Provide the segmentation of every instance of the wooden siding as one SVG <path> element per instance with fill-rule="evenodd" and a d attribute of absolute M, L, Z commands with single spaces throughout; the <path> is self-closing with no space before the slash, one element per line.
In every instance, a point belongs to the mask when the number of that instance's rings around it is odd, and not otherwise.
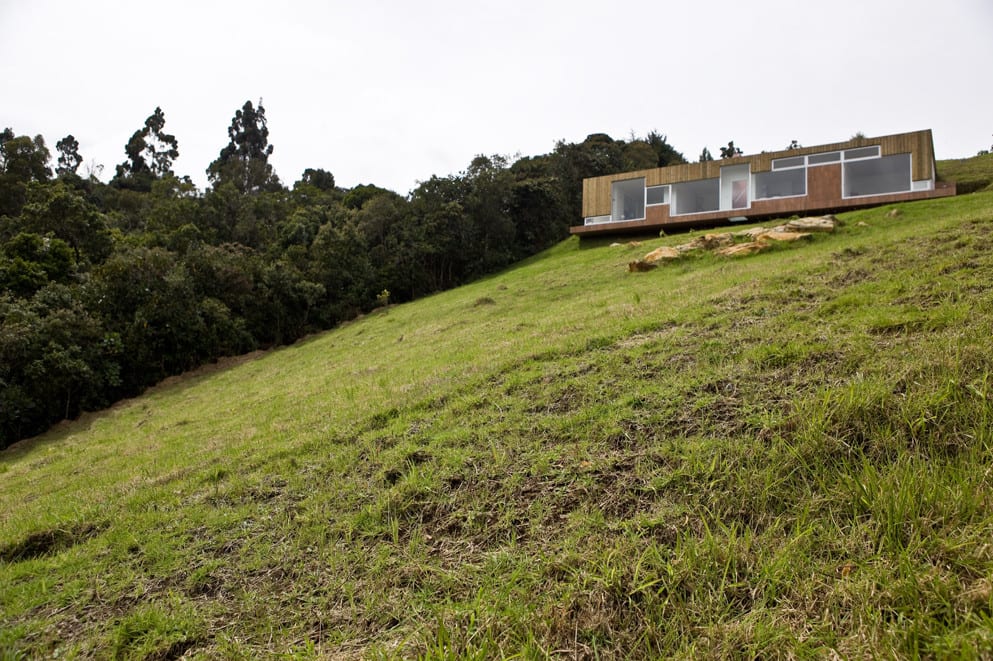
<path fill-rule="evenodd" d="M 614 181 L 645 178 L 646 187 L 719 177 L 721 167 L 748 163 L 752 173 L 770 171 L 772 160 L 780 158 L 844 150 L 858 147 L 879 145 L 883 156 L 904 153 L 912 153 L 912 179 L 916 181 L 932 179 L 933 173 L 934 151 L 931 129 L 921 131 L 871 138 L 860 138 L 841 142 L 718 160 L 628 172 L 587 179 L 583 183 L 583 217 L 611 215 L 611 186 Z"/>
<path fill-rule="evenodd" d="M 838 199 L 842 190 L 842 168 L 841 163 L 808 168 L 807 173 L 807 200 L 810 205 L 821 206 L 829 205 Z"/>

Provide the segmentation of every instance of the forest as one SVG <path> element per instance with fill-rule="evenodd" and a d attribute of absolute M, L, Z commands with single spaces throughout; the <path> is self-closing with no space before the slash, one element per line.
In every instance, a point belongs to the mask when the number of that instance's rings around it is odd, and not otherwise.
<path fill-rule="evenodd" d="M 79 174 L 83 159 L 73 134 L 56 141 L 54 157 L 42 136 L 17 135 L 12 127 L 0 133 L 0 448 L 44 431 L 55 423 L 135 395 L 163 379 L 228 356 L 286 344 L 387 304 L 404 302 L 471 281 L 538 252 L 568 236 L 568 227 L 580 221 L 583 178 L 687 161 L 660 133 L 620 140 L 594 133 L 578 144 L 558 140 L 549 154 L 511 158 L 478 155 L 459 174 L 427 177 L 405 196 L 369 183 L 348 189 L 337 186 L 332 172 L 308 167 L 291 186 L 283 183 L 268 160 L 273 151 L 264 106 L 248 101 L 234 113 L 225 145 L 206 169 L 209 185 L 203 191 L 171 168 L 179 153 L 179 139 L 167 133 L 165 113 L 157 107 L 124 146 L 125 157 L 106 184 L 93 173 Z"/>

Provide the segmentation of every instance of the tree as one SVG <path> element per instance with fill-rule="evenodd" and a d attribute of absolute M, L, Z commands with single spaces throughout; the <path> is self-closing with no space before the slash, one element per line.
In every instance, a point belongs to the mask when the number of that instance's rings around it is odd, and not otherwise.
<path fill-rule="evenodd" d="M 346 208 L 358 210 L 362 208 L 369 200 L 382 195 L 396 195 L 392 191 L 370 184 L 358 184 L 343 196 L 342 203 Z"/>
<path fill-rule="evenodd" d="M 464 197 L 461 202 L 466 214 L 470 230 L 470 243 L 462 248 L 469 256 L 465 277 L 474 278 L 511 263 L 516 228 L 510 214 L 510 194 L 513 178 L 509 170 L 506 158 L 498 155 L 487 156 L 477 155 L 462 176 Z"/>
<path fill-rule="evenodd" d="M 335 189 L 335 179 L 332 173 L 321 169 L 306 168 L 303 173 L 301 179 L 301 184 L 312 186 L 322 191 L 327 192 Z"/>
<path fill-rule="evenodd" d="M 150 193 L 142 195 L 143 203 L 137 214 L 137 221 L 149 234 L 167 245 L 172 245 L 172 234 L 179 231 L 182 236 L 177 237 L 176 247 L 188 245 L 189 241 L 197 239 L 207 227 L 203 220 L 204 208 L 195 185 L 187 178 L 181 179 L 171 175 L 153 182 Z"/>
<path fill-rule="evenodd" d="M 615 141 L 607 134 L 598 133 L 589 135 L 582 143 L 567 143 L 563 141 L 558 142 L 552 155 L 554 166 L 554 173 L 563 189 L 566 209 L 569 219 L 582 219 L 582 179 L 623 172 L 623 141 Z"/>
<path fill-rule="evenodd" d="M 570 223 L 563 201 L 563 194 L 554 177 L 539 173 L 534 176 L 518 176 L 510 189 L 509 210 L 516 228 L 515 242 L 516 252 L 515 259 L 520 259 L 552 245 L 567 236 Z M 517 170 L 512 166 L 511 170 L 517 175 L 521 174 L 522 170 Z"/>
<path fill-rule="evenodd" d="M 125 148 L 129 160 L 117 166 L 113 183 L 121 187 L 144 191 L 150 190 L 152 180 L 173 174 L 171 169 L 173 161 L 178 157 L 178 142 L 173 135 L 164 133 L 165 117 L 160 107 L 156 107 L 152 115 L 147 118 L 143 127 L 132 135 Z"/>
<path fill-rule="evenodd" d="M 622 156 L 623 160 L 623 168 L 627 171 L 647 169 L 653 168 L 658 166 L 658 156 L 654 149 L 647 142 L 635 139 L 628 142 L 623 148 Z"/>
<path fill-rule="evenodd" d="M 127 248 L 118 251 L 92 272 L 89 287 L 92 308 L 98 311 L 108 330 L 117 334 L 122 343 L 121 376 L 123 386 L 132 392 L 170 375 L 192 368 L 205 359 L 213 358 L 212 347 L 205 346 L 202 340 L 205 334 L 213 334 L 206 326 L 209 319 L 223 319 L 223 315 L 204 315 L 200 298 L 196 295 L 193 278 L 175 254 L 161 248 Z"/>
<path fill-rule="evenodd" d="M 649 132 L 645 140 L 652 148 L 656 154 L 657 166 L 660 167 L 687 163 L 685 157 L 671 145 L 667 141 L 667 136 L 654 130 Z"/>
<path fill-rule="evenodd" d="M 63 177 L 76 174 L 77 171 L 83 160 L 78 151 L 79 143 L 71 133 L 56 143 L 56 147 L 59 153 L 58 164 L 56 171 L 58 175 Z"/>
<path fill-rule="evenodd" d="M 28 188 L 28 200 L 16 225 L 23 231 L 43 236 L 52 235 L 64 241 L 72 247 L 77 263 L 89 262 L 94 264 L 101 262 L 109 256 L 113 248 L 111 234 L 107 226 L 106 217 L 92 204 L 63 182 L 59 181 L 49 185 L 31 184 Z"/>
<path fill-rule="evenodd" d="M 698 160 L 702 163 L 715 160 L 707 147 L 704 147 L 702 150 Z"/>
<path fill-rule="evenodd" d="M 0 133 L 0 215 L 14 217 L 19 215 L 27 197 L 27 186 L 33 182 L 43 182 L 49 180 L 52 174 L 48 166 L 50 154 L 41 135 L 37 135 L 33 139 L 28 136 L 15 136 L 12 129 L 8 128 Z"/>
<path fill-rule="evenodd" d="M 264 108 L 260 99 L 257 110 L 249 100 L 235 114 L 228 130 L 229 142 L 221 151 L 217 159 L 210 164 L 206 171 L 211 182 L 215 187 L 224 182 L 232 182 L 242 193 L 252 193 L 264 190 L 276 190 L 280 188 L 279 180 L 268 161 L 274 147 L 268 143 L 268 131 Z"/>
<path fill-rule="evenodd" d="M 145 150 L 147 154 L 150 168 L 155 178 L 161 178 L 172 174 L 172 164 L 179 155 L 178 142 L 174 135 L 164 133 L 165 117 L 160 107 L 156 107 L 152 115 L 146 120 L 144 129 L 147 133 Z"/>
<path fill-rule="evenodd" d="M 45 144 L 44 138 L 40 135 L 31 138 L 25 135 L 15 137 L 12 130 L 7 128 L 0 135 L 0 173 L 17 181 L 24 183 L 35 181 L 46 181 L 51 178 L 52 172 L 48 165 L 50 158 L 50 153 Z"/>
<path fill-rule="evenodd" d="M 741 149 L 735 146 L 733 140 L 729 141 L 729 142 L 727 147 L 721 147 L 721 159 L 727 159 L 742 155 L 743 153 Z"/>
<path fill-rule="evenodd" d="M 322 305 L 319 313 L 322 323 L 329 325 L 351 318 L 363 310 L 371 308 L 375 293 L 391 286 L 399 264 L 411 257 L 411 249 L 388 238 L 381 242 L 374 236 L 375 244 L 371 246 L 366 236 L 382 230 L 391 235 L 402 221 L 404 208 L 402 198 L 392 198 L 384 195 L 369 202 L 368 209 L 359 213 L 367 218 L 357 218 L 357 213 L 349 211 L 335 222 L 326 223 L 320 229 L 310 249 L 312 264 L 308 279 L 321 286 Z M 404 285 L 409 287 L 414 284 L 408 275 L 404 272 L 401 276 Z M 272 275 L 266 278 L 266 286 L 271 289 L 274 283 Z M 296 288 L 305 296 L 309 289 L 298 284 Z M 381 216 L 375 221 L 371 221 L 371 216 Z M 272 327 L 267 318 L 267 327 Z"/>
<path fill-rule="evenodd" d="M 75 262 L 72 249 L 66 242 L 56 238 L 21 232 L 0 247 L 0 288 L 14 292 L 22 297 L 28 297 L 50 281 L 67 283 L 75 268 Z"/>
<path fill-rule="evenodd" d="M 0 448 L 23 437 L 40 432 L 57 420 L 74 417 L 82 411 L 101 408 L 110 402 L 113 389 L 120 383 L 117 361 L 121 344 L 116 335 L 106 332 L 100 319 L 82 303 L 75 288 L 59 284 L 49 284 L 29 299 L 16 299 L 0 293 Z"/>

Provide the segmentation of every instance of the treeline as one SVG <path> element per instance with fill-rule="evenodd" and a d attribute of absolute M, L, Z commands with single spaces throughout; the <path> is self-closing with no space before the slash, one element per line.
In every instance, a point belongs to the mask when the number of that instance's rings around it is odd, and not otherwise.
<path fill-rule="evenodd" d="M 210 184 L 204 192 L 171 169 L 180 152 L 177 138 L 165 132 L 165 115 L 158 107 L 125 145 L 125 158 L 108 184 L 77 173 L 83 161 L 73 135 L 58 140 L 56 168 L 43 137 L 17 136 L 11 128 L 0 134 L 0 447 L 47 429 L 52 423 L 136 394 L 157 381 L 225 356 L 292 342 L 307 333 L 328 328 L 387 302 L 401 302 L 462 284 L 535 253 L 561 240 L 581 217 L 581 182 L 584 177 L 686 161 L 658 133 L 626 141 L 595 133 L 581 143 L 558 142 L 551 153 L 509 161 L 501 156 L 477 156 L 461 174 L 424 180 L 406 197 L 371 184 L 344 190 L 325 169 L 307 169 L 291 187 L 282 184 L 268 160 L 272 152 L 264 108 L 248 102 L 232 118 L 228 143 L 207 169 Z"/>

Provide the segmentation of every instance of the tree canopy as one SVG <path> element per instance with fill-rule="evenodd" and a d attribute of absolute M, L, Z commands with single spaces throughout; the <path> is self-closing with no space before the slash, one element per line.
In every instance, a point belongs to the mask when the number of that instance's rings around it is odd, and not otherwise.
<path fill-rule="evenodd" d="M 177 138 L 164 132 L 165 116 L 160 107 L 156 107 L 152 114 L 146 120 L 143 127 L 133 134 L 125 147 L 128 160 L 117 166 L 115 178 L 112 183 L 124 188 L 129 188 L 146 192 L 150 190 L 152 181 L 172 174 L 172 163 L 179 155 Z"/>
<path fill-rule="evenodd" d="M 59 153 L 58 164 L 55 172 L 60 176 L 75 175 L 82 162 L 82 158 L 78 152 L 79 144 L 75 137 L 71 133 L 56 143 L 56 147 Z"/>
<path fill-rule="evenodd" d="M 226 182 L 232 183 L 242 193 L 258 192 L 262 190 L 272 190 L 279 186 L 279 180 L 268 160 L 273 151 L 273 146 L 268 141 L 269 134 L 264 108 L 260 99 L 257 109 L 250 101 L 246 101 L 242 108 L 236 111 L 228 130 L 229 142 L 207 169 L 209 180 L 216 186 Z"/>

